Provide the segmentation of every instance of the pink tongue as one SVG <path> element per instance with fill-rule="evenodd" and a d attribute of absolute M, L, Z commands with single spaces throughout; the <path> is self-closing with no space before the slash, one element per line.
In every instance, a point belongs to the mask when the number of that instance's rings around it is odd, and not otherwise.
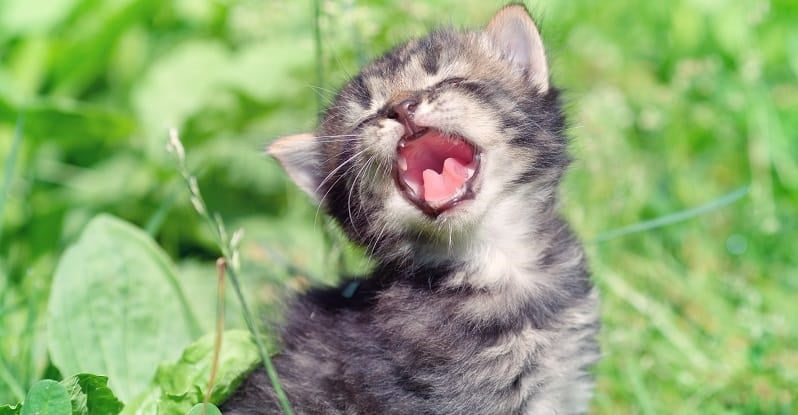
<path fill-rule="evenodd" d="M 464 165 L 454 158 L 448 158 L 444 161 L 442 173 L 440 174 L 431 169 L 423 170 L 423 181 L 424 197 L 425 201 L 430 202 L 444 201 L 453 197 L 468 178 L 468 171 Z"/>

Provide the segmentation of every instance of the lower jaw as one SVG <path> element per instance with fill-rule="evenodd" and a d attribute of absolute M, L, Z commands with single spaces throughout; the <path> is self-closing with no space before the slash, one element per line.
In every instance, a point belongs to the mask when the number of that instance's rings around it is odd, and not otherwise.
<path fill-rule="evenodd" d="M 462 204 L 473 199 L 474 197 L 474 193 L 470 186 L 467 186 L 458 191 L 457 195 L 445 201 L 431 202 L 421 201 L 414 198 L 406 193 L 407 191 L 400 188 L 398 189 L 406 201 L 407 201 L 418 209 L 427 216 L 433 219 L 437 218 L 443 214 L 447 213 L 455 209 Z"/>

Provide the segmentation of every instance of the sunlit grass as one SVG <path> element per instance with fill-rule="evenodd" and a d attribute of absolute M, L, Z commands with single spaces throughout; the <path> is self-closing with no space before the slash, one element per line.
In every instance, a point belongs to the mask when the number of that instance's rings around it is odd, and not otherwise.
<path fill-rule="evenodd" d="M 366 59 L 439 23 L 461 26 L 483 25 L 500 2 L 438 0 L 429 2 L 225 2 L 132 0 L 96 3 L 64 0 L 48 6 L 27 0 L 3 0 L 0 5 L 0 168 L 0 403 L 12 402 L 38 378 L 59 376 L 48 363 L 42 318 L 53 268 L 62 251 L 96 212 L 110 212 L 148 229 L 179 264 L 188 292 L 212 294 L 214 280 L 203 273 L 217 257 L 215 236 L 196 215 L 162 147 L 167 126 L 179 126 L 209 209 L 222 215 L 230 228 L 246 228 L 240 276 L 252 290 L 247 294 L 270 319 L 277 312 L 283 292 L 333 280 L 339 269 L 363 268 L 356 251 L 339 243 L 340 237 L 314 218 L 315 210 L 261 151 L 273 136 L 310 130 L 337 87 Z M 792 0 L 635 2 L 547 1 L 529 2 L 542 25 L 555 84 L 563 88 L 575 161 L 562 190 L 564 212 L 587 244 L 595 280 L 602 293 L 602 360 L 597 370 L 596 413 L 793 413 L 798 385 L 798 287 L 796 254 L 798 218 L 798 10 Z M 24 141 L 16 131 L 20 114 L 25 114 Z"/>

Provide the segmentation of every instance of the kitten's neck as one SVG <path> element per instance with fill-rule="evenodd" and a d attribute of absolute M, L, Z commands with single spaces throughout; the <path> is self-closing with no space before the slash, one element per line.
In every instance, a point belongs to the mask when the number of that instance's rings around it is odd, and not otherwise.
<path fill-rule="evenodd" d="M 555 199 L 549 195 L 548 202 L 520 194 L 516 199 L 509 198 L 497 203 L 467 235 L 453 235 L 451 240 L 427 245 L 415 245 L 412 263 L 404 277 L 413 279 L 420 288 L 443 293 L 457 291 L 479 292 L 478 296 L 469 297 L 474 301 L 465 300 L 457 305 L 458 313 L 473 321 L 490 321 L 512 319 L 508 309 L 529 315 L 533 314 L 544 320 L 555 313 L 574 296 L 587 295 L 591 288 L 587 275 L 584 254 L 580 244 L 574 239 L 567 225 L 556 212 Z"/>
<path fill-rule="evenodd" d="M 537 264 L 551 242 L 544 230 L 553 227 L 552 222 L 561 222 L 553 204 L 534 199 L 530 195 L 519 192 L 518 194 L 498 202 L 476 223 L 467 230 L 448 235 L 444 234 L 440 240 L 427 244 L 417 245 L 413 256 L 419 264 L 437 266 L 445 265 L 457 270 L 446 282 L 449 287 L 466 286 L 477 289 L 501 291 L 507 289 L 516 290 L 534 282 L 530 275 L 539 271 Z"/>

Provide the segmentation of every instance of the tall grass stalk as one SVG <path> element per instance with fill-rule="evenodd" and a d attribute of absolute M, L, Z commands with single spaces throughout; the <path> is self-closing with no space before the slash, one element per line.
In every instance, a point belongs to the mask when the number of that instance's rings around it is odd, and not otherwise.
<path fill-rule="evenodd" d="M 630 234 L 642 232 L 661 227 L 688 220 L 730 204 L 740 199 L 749 192 L 749 186 L 744 186 L 702 205 L 692 208 L 676 212 L 653 219 L 636 223 L 616 229 L 600 233 L 594 238 L 588 241 L 593 243 L 606 241 Z"/>
<path fill-rule="evenodd" d="M 202 414 L 206 415 L 208 406 L 213 391 L 218 370 L 218 366 L 223 339 L 224 327 L 225 287 L 225 278 L 226 260 L 223 258 L 218 258 L 216 262 L 217 274 L 217 316 L 216 335 L 213 354 L 212 364 L 209 377 L 208 385 L 204 401 L 203 411 Z"/>
<path fill-rule="evenodd" d="M 22 138 L 22 134 L 24 125 L 24 115 L 20 114 L 17 119 L 13 138 L 10 151 L 5 164 L 2 189 L 0 187 L 0 243 L 2 242 L 3 222 L 5 206 L 7 197 L 10 191 L 11 181 L 15 166 Z"/>
<path fill-rule="evenodd" d="M 314 29 L 314 50 L 315 56 L 316 78 L 317 87 L 323 90 L 324 86 L 324 78 L 323 55 L 321 37 L 321 29 L 320 25 L 321 11 L 321 0 L 312 0 L 314 13 L 313 27 Z M 323 109 L 323 100 L 320 94 L 316 94 L 318 118 L 321 118 Z"/>
<path fill-rule="evenodd" d="M 185 151 L 176 129 L 172 128 L 169 132 L 169 140 L 166 149 L 176 157 L 179 171 L 187 185 L 190 193 L 190 200 L 195 209 L 209 227 L 223 256 L 228 277 L 240 303 L 246 324 L 253 337 L 281 407 L 286 415 L 294 415 L 293 410 L 280 382 L 278 375 L 260 335 L 239 283 L 240 259 L 238 247 L 243 236 L 243 230 L 239 229 L 229 238 L 221 218 L 218 214 L 211 215 L 207 209 L 207 205 L 200 191 L 196 178 L 188 170 Z"/>

